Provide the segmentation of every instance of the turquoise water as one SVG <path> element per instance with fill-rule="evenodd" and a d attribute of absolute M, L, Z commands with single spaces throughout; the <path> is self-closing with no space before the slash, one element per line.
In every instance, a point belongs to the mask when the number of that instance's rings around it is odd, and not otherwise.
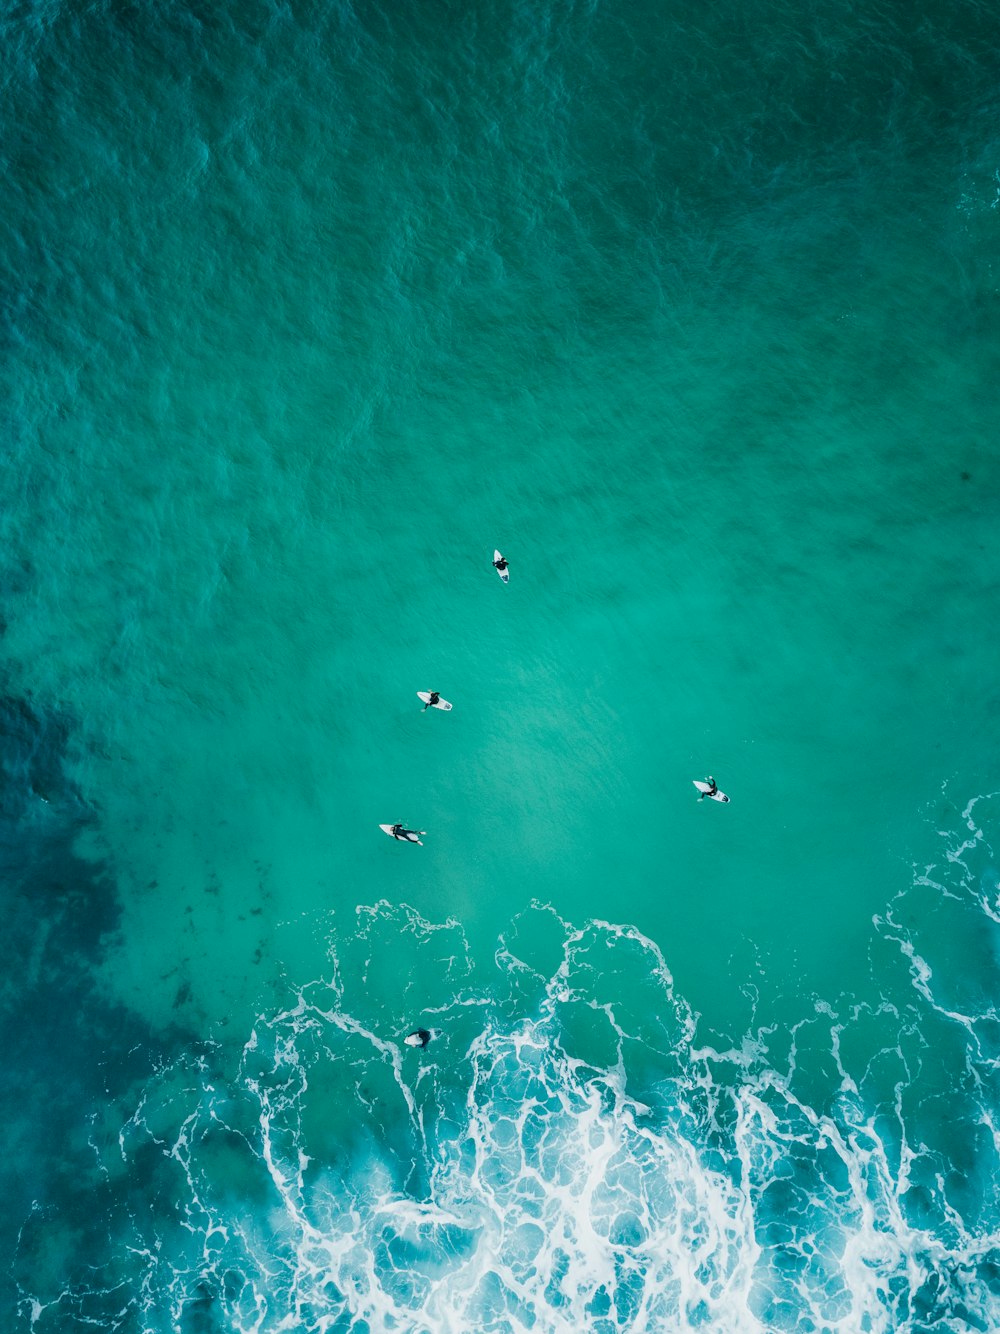
<path fill-rule="evenodd" d="M 672 7 L 616 3 L 539 6 L 25 7 L 4 15 L 2 623 L 4 1169 L 4 1327 L 50 1331 L 507 1330 L 960 1331 L 1000 1326 L 996 984 L 1000 941 L 995 649 L 1000 148 L 996 19 L 980 5 Z M 376 825 L 397 819 L 428 832 L 421 848 L 389 842 Z M 691 781 L 712 772 L 732 802 L 698 804 Z M 422 712 L 415 691 L 436 687 L 455 710 Z M 400 1041 L 418 1023 L 436 1032 L 425 1052 Z M 489 567 L 495 545 L 511 559 L 508 588 Z"/>

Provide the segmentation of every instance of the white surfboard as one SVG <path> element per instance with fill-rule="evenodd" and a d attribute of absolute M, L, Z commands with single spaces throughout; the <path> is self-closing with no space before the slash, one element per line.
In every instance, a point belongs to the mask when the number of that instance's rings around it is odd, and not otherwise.
<path fill-rule="evenodd" d="M 692 780 L 694 785 L 700 793 L 707 796 L 711 799 L 723 803 L 729 803 L 730 799 L 727 795 L 718 790 L 714 793 L 711 793 L 709 784 L 700 780 Z"/>
<path fill-rule="evenodd" d="M 443 699 L 439 699 L 432 707 L 445 711 L 451 711 L 453 707 L 451 703 Z M 429 704 L 431 696 L 430 692 L 422 691 L 417 691 L 417 695 L 425 705 Z"/>
<path fill-rule="evenodd" d="M 497 570 L 501 579 L 505 584 L 509 583 L 509 569 Z M 495 568 L 495 562 L 503 558 L 499 549 L 495 549 L 493 559 Z"/>
<path fill-rule="evenodd" d="M 396 841 L 405 841 L 422 845 L 421 838 L 417 835 L 426 834 L 427 831 L 408 831 Z M 393 824 L 379 824 L 380 829 L 390 837 L 396 837 L 393 833 Z"/>

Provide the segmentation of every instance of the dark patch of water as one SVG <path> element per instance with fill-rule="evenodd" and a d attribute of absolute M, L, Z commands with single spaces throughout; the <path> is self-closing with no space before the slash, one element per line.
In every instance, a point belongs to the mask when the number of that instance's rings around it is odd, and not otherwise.
<path fill-rule="evenodd" d="M 93 978 L 105 937 L 117 927 L 120 909 L 111 867 L 78 855 L 77 838 L 93 824 L 94 816 L 66 776 L 64 760 L 73 724 L 64 714 L 43 711 L 31 699 L 0 695 L 0 905 L 4 924 L 0 937 L 0 1039 L 5 1075 L 0 1091 L 0 1117 L 7 1131 L 6 1151 L 0 1160 L 0 1252 L 14 1256 L 25 1219 L 77 1206 L 96 1178 L 96 1157 L 89 1144 L 94 1116 L 113 1094 L 146 1075 L 164 1050 L 164 1042 L 126 1012 L 111 1006 L 96 993 Z M 0 1271 L 0 1325 L 14 1329 L 17 1293 L 9 1272 Z"/>

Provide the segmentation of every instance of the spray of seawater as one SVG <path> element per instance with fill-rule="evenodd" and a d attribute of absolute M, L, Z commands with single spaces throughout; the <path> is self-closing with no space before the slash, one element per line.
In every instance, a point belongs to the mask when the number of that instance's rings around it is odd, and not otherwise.
<path fill-rule="evenodd" d="M 490 978 L 479 976 L 458 922 L 430 923 L 411 910 L 382 903 L 361 910 L 351 938 L 331 939 L 331 978 L 298 989 L 280 1011 L 260 1016 L 235 1062 L 211 1044 L 158 1071 L 112 1142 L 93 1141 L 102 1173 L 92 1206 L 108 1239 L 105 1262 L 88 1268 L 88 1280 L 44 1274 L 31 1217 L 21 1235 L 22 1310 L 38 1334 L 77 1323 L 117 1331 L 517 1331 L 955 1331 L 998 1327 L 1000 1222 L 990 1189 L 1000 1158 L 996 1121 L 997 1017 L 991 1004 L 958 1004 L 903 916 L 930 893 L 936 910 L 969 914 L 978 931 L 1000 927 L 995 867 L 972 802 L 940 865 L 917 869 L 912 886 L 877 923 L 878 937 L 910 975 L 909 1000 L 814 1005 L 781 1041 L 773 1028 L 758 1027 L 733 1047 L 705 1044 L 657 946 L 634 928 L 596 920 L 579 929 L 537 904 L 501 940 Z M 439 989 L 420 1013 L 436 1036 L 424 1052 L 403 1046 L 412 987 L 436 960 Z M 964 1046 L 965 1079 L 941 1084 L 932 1051 L 939 1030 Z M 385 957 L 407 960 L 393 1011 L 372 982 Z M 547 970 L 522 946 L 539 922 L 558 943 Z M 826 1082 L 803 1072 L 822 1047 Z"/>

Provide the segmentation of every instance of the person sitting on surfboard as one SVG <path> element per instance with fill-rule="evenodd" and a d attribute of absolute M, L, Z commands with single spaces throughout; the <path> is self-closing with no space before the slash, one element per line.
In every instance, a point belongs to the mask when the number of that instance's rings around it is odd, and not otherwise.
<path fill-rule="evenodd" d="M 702 800 L 706 797 L 714 797 L 718 791 L 718 787 L 714 777 L 708 776 L 705 781 L 708 785 L 708 789 L 700 794 L 698 800 Z"/>
<path fill-rule="evenodd" d="M 508 561 L 504 556 L 500 555 L 499 558 L 494 560 L 493 564 L 496 569 L 501 572 L 505 571 L 508 567 Z"/>
<path fill-rule="evenodd" d="M 430 707 L 437 704 L 440 700 L 440 694 L 436 691 L 431 691 L 429 697 L 429 698 L 424 705 L 424 711 Z"/>

